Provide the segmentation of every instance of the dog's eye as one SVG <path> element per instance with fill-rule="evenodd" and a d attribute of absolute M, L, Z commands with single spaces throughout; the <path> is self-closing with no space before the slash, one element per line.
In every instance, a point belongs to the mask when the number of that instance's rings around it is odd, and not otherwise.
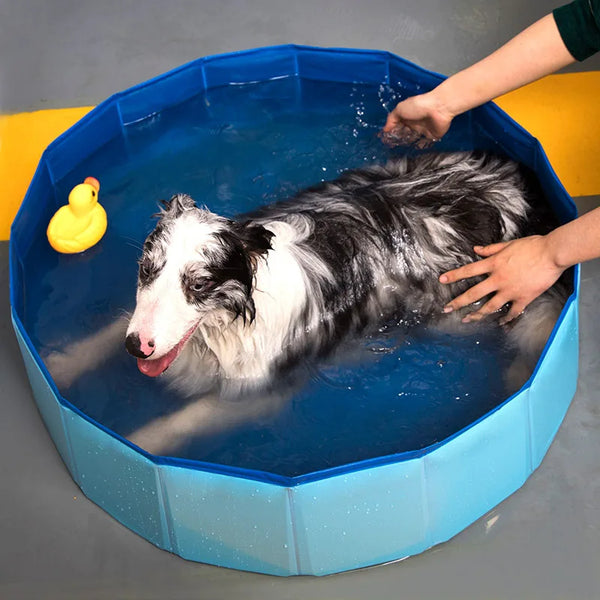
<path fill-rule="evenodd" d="M 189 288 L 191 292 L 196 293 L 200 293 L 205 292 L 211 289 L 215 285 L 214 281 L 207 279 L 201 279 L 193 281 L 189 284 Z"/>

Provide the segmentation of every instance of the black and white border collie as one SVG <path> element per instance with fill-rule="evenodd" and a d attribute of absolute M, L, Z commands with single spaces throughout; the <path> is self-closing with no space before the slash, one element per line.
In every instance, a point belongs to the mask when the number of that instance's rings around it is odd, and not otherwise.
<path fill-rule="evenodd" d="M 544 232 L 552 225 L 540 221 L 531 207 L 540 203 L 540 193 L 516 163 L 484 153 L 452 153 L 402 157 L 387 164 L 347 172 L 337 179 L 301 192 L 297 196 L 230 220 L 198 207 L 188 195 L 177 195 L 163 205 L 156 228 L 146 239 L 140 263 L 136 307 L 127 329 L 126 346 L 143 374 L 156 377 L 166 370 L 178 389 L 192 395 L 222 380 L 260 386 L 300 358 L 325 356 L 342 340 L 392 318 L 439 324 L 458 322 L 460 314 L 443 314 L 444 305 L 472 284 L 474 280 L 443 286 L 437 280 L 441 273 L 477 259 L 472 247 Z M 534 366 L 566 299 L 566 289 L 559 286 L 541 296 L 515 321 L 505 327 L 512 342 L 521 350 L 526 371 L 520 378 L 523 383 Z"/>

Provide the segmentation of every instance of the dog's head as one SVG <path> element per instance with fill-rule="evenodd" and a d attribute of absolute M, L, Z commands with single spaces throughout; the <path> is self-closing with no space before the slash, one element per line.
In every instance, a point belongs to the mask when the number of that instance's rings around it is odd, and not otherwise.
<path fill-rule="evenodd" d="M 260 225 L 251 222 L 239 223 L 216 215 L 206 209 L 199 209 L 188 195 L 177 195 L 164 204 L 157 226 L 145 241 L 139 265 L 136 307 L 127 332 L 126 349 L 138 358 L 138 369 L 150 376 L 159 375 L 173 362 L 198 326 L 222 327 L 237 319 L 250 324 L 255 316 L 252 288 L 256 261 L 269 250 L 272 233 Z"/>

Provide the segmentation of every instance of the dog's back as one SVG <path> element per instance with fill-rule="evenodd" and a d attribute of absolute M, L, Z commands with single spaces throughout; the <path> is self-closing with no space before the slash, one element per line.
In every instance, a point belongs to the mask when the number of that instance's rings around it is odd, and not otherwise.
<path fill-rule="evenodd" d="M 472 247 L 549 231 L 555 224 L 535 185 L 520 166 L 503 158 L 482 153 L 452 153 L 400 158 L 385 165 L 347 172 L 335 181 L 323 183 L 300 193 L 292 199 L 268 206 L 243 217 L 269 228 L 275 222 L 286 222 L 299 233 L 294 242 L 298 249 L 298 261 L 306 260 L 305 270 L 309 279 L 316 273 L 328 272 L 328 278 L 316 277 L 311 286 L 313 296 L 320 298 L 319 316 L 330 336 L 336 340 L 351 330 L 379 318 L 427 319 L 438 318 L 447 302 L 473 284 L 473 280 L 446 286 L 439 285 L 438 278 L 441 273 L 478 259 Z M 321 267 L 316 271 L 312 265 L 318 262 Z"/>

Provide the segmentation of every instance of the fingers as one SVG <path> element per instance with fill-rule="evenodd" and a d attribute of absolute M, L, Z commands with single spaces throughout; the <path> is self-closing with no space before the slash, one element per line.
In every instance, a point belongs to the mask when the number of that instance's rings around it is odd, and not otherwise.
<path fill-rule="evenodd" d="M 511 240 L 507 242 L 501 242 L 492 244 L 485 246 L 474 246 L 474 252 L 480 256 L 487 257 L 494 255 L 501 251 L 511 244 Z"/>
<path fill-rule="evenodd" d="M 436 142 L 439 141 L 430 130 L 426 119 L 422 117 L 413 119 L 407 118 L 404 112 L 398 112 L 398 108 L 405 103 L 400 103 L 393 111 L 389 113 L 383 128 L 378 134 L 383 143 L 391 147 L 413 145 L 420 149 L 424 149 L 428 148 Z"/>
<path fill-rule="evenodd" d="M 444 307 L 443 312 L 448 313 L 457 310 L 475 303 L 487 296 L 495 291 L 493 284 L 490 283 L 489 279 L 485 279 L 455 298 Z M 483 310 L 485 306 L 480 309 Z"/>
<path fill-rule="evenodd" d="M 412 128 L 404 124 L 400 124 L 391 129 L 384 128 L 378 135 L 382 142 L 391 148 L 399 146 L 409 146 L 413 145 L 420 149 L 425 149 L 431 147 L 438 139 L 429 137 L 426 132 L 421 132 L 416 128 Z"/>
<path fill-rule="evenodd" d="M 442 274 L 439 279 L 441 283 L 447 284 L 467 279 L 471 277 L 487 275 L 485 279 L 448 303 L 443 312 L 450 312 L 469 306 L 487 296 L 492 296 L 481 307 L 463 318 L 463 322 L 479 321 L 486 316 L 501 310 L 503 306 L 510 304 L 510 310 L 498 321 L 503 325 L 510 322 L 521 314 L 529 303 L 556 281 L 555 272 L 548 273 L 535 269 L 537 253 L 529 251 L 533 247 L 535 251 L 536 238 L 532 237 L 493 244 L 486 246 L 477 246 L 473 249 L 482 259 Z M 524 253 L 523 248 L 528 251 Z"/>
<path fill-rule="evenodd" d="M 394 111 L 388 113 L 385 125 L 381 130 L 385 133 L 390 133 L 397 128 L 402 125 L 400 118 L 396 117 Z"/>
<path fill-rule="evenodd" d="M 491 298 L 477 310 L 466 315 L 462 320 L 462 323 L 477 322 L 488 316 L 499 312 L 510 300 L 500 293 L 495 291 L 493 286 L 485 286 L 483 281 L 479 286 L 475 286 L 460 296 L 456 298 L 444 308 L 444 312 L 447 313 L 473 304 L 489 294 L 495 292 L 492 298 Z M 511 307 L 507 314 L 500 319 L 499 323 L 503 325 L 511 321 L 520 315 L 528 303 L 522 300 L 512 301 Z"/>
<path fill-rule="evenodd" d="M 465 279 L 480 275 L 488 274 L 491 270 L 491 266 L 490 262 L 484 259 L 484 260 L 477 261 L 452 270 L 442 274 L 439 278 L 439 281 L 444 284 L 454 283 Z"/>
<path fill-rule="evenodd" d="M 431 148 L 435 143 L 439 141 L 438 139 L 421 136 L 417 142 L 415 144 L 418 149 L 423 150 Z"/>
<path fill-rule="evenodd" d="M 387 145 L 391 147 L 399 145 L 409 145 L 416 142 L 421 136 L 419 132 L 409 127 L 402 124 L 399 124 L 389 130 L 382 130 L 379 134 L 380 139 Z"/>
<path fill-rule="evenodd" d="M 496 313 L 502 309 L 506 302 L 499 294 L 496 294 L 479 309 L 465 316 L 462 320 L 462 323 L 477 322 L 490 315 Z"/>
<path fill-rule="evenodd" d="M 500 311 L 507 301 L 498 294 L 497 294 L 478 310 L 465 316 L 462 320 L 462 323 L 477 322 L 490 315 Z M 528 304 L 526 301 L 520 300 L 512 303 L 510 308 L 506 315 L 499 319 L 498 323 L 501 325 L 505 325 L 521 315 Z"/>
<path fill-rule="evenodd" d="M 439 277 L 439 281 L 444 284 L 452 283 L 476 276 L 481 275 L 490 274 L 492 270 L 493 266 L 492 262 L 484 259 L 479 261 L 474 262 L 444 273 Z M 488 258 L 498 253 L 507 247 L 512 242 L 501 242 L 485 246 L 475 246 L 474 251 L 481 257 Z"/>
<path fill-rule="evenodd" d="M 513 302 L 509 311 L 499 322 L 500 325 L 504 325 L 508 323 L 522 314 L 528 304 L 527 302 L 523 301 L 517 301 Z"/>

